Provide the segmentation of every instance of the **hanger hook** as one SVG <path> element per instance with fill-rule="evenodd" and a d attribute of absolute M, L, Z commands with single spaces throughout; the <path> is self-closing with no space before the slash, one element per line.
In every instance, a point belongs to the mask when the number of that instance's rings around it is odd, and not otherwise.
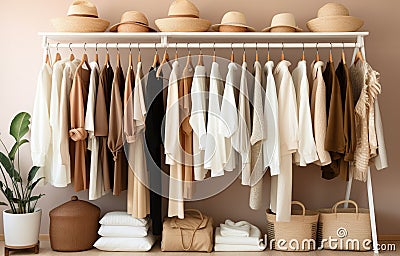
<path fill-rule="evenodd" d="M 59 50 L 59 43 L 60 45 L 59 41 L 56 45 L 56 49 L 58 53 Z"/>
<path fill-rule="evenodd" d="M 304 56 L 305 49 L 305 45 L 303 41 L 302 46 L 302 52 Z"/>
<path fill-rule="evenodd" d="M 332 51 L 332 43 L 330 43 L 330 54 Z"/>
<path fill-rule="evenodd" d="M 87 45 L 86 41 L 84 44 L 84 48 L 83 46 L 85 53 L 87 52 L 86 47 L 86 43 Z"/>
<path fill-rule="evenodd" d="M 256 53 L 258 53 L 258 43 L 256 41 L 255 46 Z"/>
<path fill-rule="evenodd" d="M 199 52 L 201 56 L 202 54 L 201 43 L 199 43 Z"/>
<path fill-rule="evenodd" d="M 270 43 L 268 41 L 267 48 L 267 52 L 269 56 L 270 53 Z"/>
<path fill-rule="evenodd" d="M 243 47 L 244 55 L 246 53 L 245 44 L 246 43 L 243 43 Z"/>
<path fill-rule="evenodd" d="M 189 43 L 187 43 L 187 49 L 189 56 L 191 53 L 189 47 Z"/>
<path fill-rule="evenodd" d="M 281 45 L 282 43 L 281 51 L 283 54 L 284 48 L 284 43 L 282 41 Z"/>
<path fill-rule="evenodd" d="M 155 53 L 158 54 L 157 43 L 154 43 Z"/>
<path fill-rule="evenodd" d="M 231 43 L 231 52 L 234 53 L 233 47 L 233 43 Z"/>
<path fill-rule="evenodd" d="M 140 43 L 138 43 L 137 45 L 139 56 L 141 54 Z"/>
<path fill-rule="evenodd" d="M 342 49 L 344 52 L 345 49 L 345 45 L 343 41 L 342 43 Z"/>
<path fill-rule="evenodd" d="M 316 46 L 316 53 L 319 54 L 318 44 L 319 44 L 317 41 Z"/>
<path fill-rule="evenodd" d="M 96 55 L 98 52 L 98 43 L 96 43 L 95 48 Z"/>
<path fill-rule="evenodd" d="M 118 54 L 119 52 L 119 46 L 118 48 L 119 43 L 116 43 L 116 47 Z"/>
<path fill-rule="evenodd" d="M 70 51 L 72 52 L 72 48 L 71 47 L 72 43 L 69 43 L 69 47 L 68 45 Z"/>
<path fill-rule="evenodd" d="M 106 43 L 105 46 L 107 54 L 109 53 L 108 48 L 108 43 Z"/>
<path fill-rule="evenodd" d="M 129 43 L 129 51 L 131 55 L 132 52 L 131 43 Z"/>

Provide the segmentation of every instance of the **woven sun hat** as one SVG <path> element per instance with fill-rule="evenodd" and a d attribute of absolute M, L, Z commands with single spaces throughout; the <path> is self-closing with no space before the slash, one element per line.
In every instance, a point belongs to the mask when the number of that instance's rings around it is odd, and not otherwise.
<path fill-rule="evenodd" d="M 67 17 L 60 17 L 52 19 L 51 21 L 55 29 L 59 32 L 104 32 L 107 28 L 109 26 L 110 22 L 106 20 L 98 18 L 98 14 L 97 9 L 95 5 L 89 1 L 83 0 L 75 0 L 70 6 L 68 10 Z"/>
<path fill-rule="evenodd" d="M 276 15 L 272 18 L 271 25 L 272 26 L 263 29 L 262 31 L 265 32 L 300 32 L 303 30 L 297 26 L 296 23 L 295 16 L 291 13 L 281 13 Z"/>
<path fill-rule="evenodd" d="M 317 18 L 311 20 L 306 23 L 309 30 L 313 32 L 354 32 L 360 29 L 363 25 L 364 21 L 358 18 L 349 15 L 349 11 L 344 5 L 337 3 L 328 3 L 319 9 L 317 14 Z"/>
<path fill-rule="evenodd" d="M 152 31 L 152 32 L 156 31 L 153 28 L 149 27 L 149 23 L 148 20 L 144 14 L 140 12 L 136 11 L 128 11 L 122 14 L 120 23 L 118 23 L 110 27 L 110 32 L 147 32 Z"/>
<path fill-rule="evenodd" d="M 191 2 L 187 0 L 175 0 L 170 6 L 167 18 L 164 18 L 155 20 L 155 23 L 159 30 L 163 32 L 204 32 L 208 30 L 211 24 L 210 21 L 203 19 L 199 19 L 199 11 L 197 7 Z"/>
<path fill-rule="evenodd" d="M 247 25 L 246 17 L 243 13 L 236 11 L 230 11 L 226 13 L 225 13 L 223 17 L 222 18 L 221 23 L 212 25 L 211 29 L 215 31 L 226 32 L 253 32 L 256 30 L 252 27 Z"/>

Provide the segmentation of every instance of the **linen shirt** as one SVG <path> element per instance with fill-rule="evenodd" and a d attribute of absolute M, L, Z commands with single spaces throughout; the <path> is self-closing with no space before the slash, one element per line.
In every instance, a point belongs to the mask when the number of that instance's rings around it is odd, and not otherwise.
<path fill-rule="evenodd" d="M 189 121 L 191 126 L 193 130 L 193 155 L 194 177 L 195 180 L 204 180 L 207 171 L 204 167 L 204 151 L 206 147 L 206 113 L 207 109 L 206 102 L 206 71 L 205 66 L 198 65 L 195 69 L 191 91 L 191 98 L 192 104 L 191 115 Z"/>
<path fill-rule="evenodd" d="M 294 85 L 296 90 L 296 94 L 298 115 L 298 149 L 295 155 L 295 163 L 301 166 L 306 166 L 306 165 L 315 161 L 318 159 L 313 132 L 311 117 L 310 107 L 309 102 L 309 85 L 307 75 L 306 62 L 306 60 L 299 61 L 298 66 L 294 69 L 292 73 Z"/>
<path fill-rule="evenodd" d="M 205 151 L 204 164 L 204 169 L 211 169 L 211 177 L 223 176 L 224 172 L 224 163 L 226 163 L 226 150 L 225 139 L 223 133 L 221 133 L 222 128 L 226 128 L 222 122 L 221 113 L 221 94 L 223 86 L 223 83 L 219 69 L 219 64 L 213 61 L 210 76 L 209 101 L 208 109 L 207 138 Z"/>

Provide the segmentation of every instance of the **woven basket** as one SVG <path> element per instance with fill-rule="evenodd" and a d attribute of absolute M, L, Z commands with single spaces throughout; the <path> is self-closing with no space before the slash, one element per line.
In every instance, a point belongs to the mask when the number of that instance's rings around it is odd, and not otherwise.
<path fill-rule="evenodd" d="M 269 208 L 266 212 L 267 224 L 268 242 L 271 249 L 283 251 L 308 251 L 315 250 L 317 245 L 316 240 L 318 219 L 319 213 L 315 211 L 306 210 L 304 204 L 294 200 L 291 205 L 297 205 L 301 206 L 302 210 L 292 210 L 291 221 L 289 222 L 276 222 L 276 216 Z"/>
<path fill-rule="evenodd" d="M 318 244 L 321 248 L 333 250 L 364 251 L 370 250 L 372 246 L 371 243 L 371 236 L 370 217 L 368 209 L 360 209 L 354 200 L 344 200 L 339 202 L 338 202 L 330 209 L 320 209 L 320 214 L 318 230 Z M 354 205 L 356 208 L 338 208 L 338 206 L 346 202 Z M 331 239 L 331 244 L 328 243 Z"/>

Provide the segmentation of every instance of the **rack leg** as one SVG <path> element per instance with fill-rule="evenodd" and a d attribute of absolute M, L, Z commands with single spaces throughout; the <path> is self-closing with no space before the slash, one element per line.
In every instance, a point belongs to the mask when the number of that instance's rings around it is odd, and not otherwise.
<path fill-rule="evenodd" d="M 349 180 L 347 182 L 346 192 L 345 196 L 345 200 L 349 200 L 350 198 L 351 191 L 353 178 L 353 175 L 352 170 L 351 172 L 349 167 Z M 348 203 L 344 203 L 344 208 L 348 208 Z M 350 166 L 350 163 L 349 164 Z"/>
<path fill-rule="evenodd" d="M 370 167 L 368 167 L 367 182 L 368 199 L 370 216 L 371 227 L 372 235 L 373 249 L 375 254 L 379 254 L 378 246 L 378 242 L 376 225 L 375 212 L 373 196 L 372 183 L 371 178 L 371 174 Z"/>

